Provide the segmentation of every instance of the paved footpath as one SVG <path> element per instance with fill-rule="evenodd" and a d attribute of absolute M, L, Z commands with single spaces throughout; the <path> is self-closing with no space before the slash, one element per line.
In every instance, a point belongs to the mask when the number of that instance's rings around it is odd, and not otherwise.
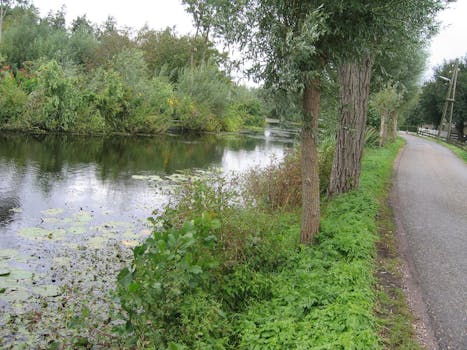
<path fill-rule="evenodd" d="M 411 272 L 424 302 L 439 349 L 467 350 L 467 165 L 448 149 L 434 142 L 414 136 L 403 135 L 407 143 L 395 165 L 395 175 L 392 204 L 399 232 L 406 238 L 406 254 L 412 267 Z"/>

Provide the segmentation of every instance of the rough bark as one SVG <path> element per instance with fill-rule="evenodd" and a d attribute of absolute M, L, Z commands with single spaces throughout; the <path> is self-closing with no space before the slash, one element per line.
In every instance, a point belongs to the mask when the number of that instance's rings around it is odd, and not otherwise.
<path fill-rule="evenodd" d="M 360 62 L 353 62 L 347 63 L 341 66 L 338 71 L 340 83 L 340 121 L 328 193 L 331 196 L 335 194 L 344 193 L 354 189 L 358 188 L 361 171 L 361 160 L 362 160 L 368 109 L 368 100 L 372 66 L 372 62 L 368 57 Z"/>
<path fill-rule="evenodd" d="M 392 111 L 391 114 L 391 130 L 390 137 L 391 141 L 395 141 L 396 137 L 397 139 L 398 127 L 398 115 L 397 111 Z"/>
<path fill-rule="evenodd" d="M 5 12 L 3 8 L 3 4 L 4 3 L 0 2 L 0 44 L 2 43 L 2 39 L 3 25 L 3 20 L 4 18 Z"/>
<path fill-rule="evenodd" d="M 380 134 L 379 142 L 379 146 L 382 147 L 387 143 L 387 130 L 388 118 L 388 114 L 385 110 L 381 115 Z"/>
<path fill-rule="evenodd" d="M 318 164 L 317 137 L 320 98 L 321 94 L 319 80 L 315 79 L 307 82 L 303 94 L 303 115 L 302 138 L 301 148 L 302 156 L 302 212 L 301 243 L 306 244 L 311 244 L 314 236 L 319 231 L 320 209 L 320 202 Z"/>

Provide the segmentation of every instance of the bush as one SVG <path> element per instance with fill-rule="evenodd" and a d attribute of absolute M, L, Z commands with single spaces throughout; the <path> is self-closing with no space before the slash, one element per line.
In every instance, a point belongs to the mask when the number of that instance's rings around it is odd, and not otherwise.
<path fill-rule="evenodd" d="M 134 260 L 131 268 L 122 270 L 118 277 L 119 283 L 118 293 L 125 313 L 126 327 L 120 331 L 132 335 L 131 341 L 143 347 L 194 349 L 222 349 L 230 347 L 233 338 L 232 320 L 231 315 L 244 309 L 253 302 L 269 298 L 272 286 L 266 273 L 276 270 L 286 262 L 291 249 L 295 246 L 296 241 L 273 230 L 274 224 L 269 216 L 250 207 L 237 205 L 238 193 L 228 189 L 228 183 L 222 179 L 218 179 L 209 185 L 204 181 L 189 183 L 180 191 L 176 205 L 167 207 L 155 227 L 154 233 L 144 244 L 134 249 Z"/>
<path fill-rule="evenodd" d="M 96 109 L 104 119 L 109 128 L 116 131 L 127 131 L 129 120 L 133 114 L 131 107 L 132 95 L 130 90 L 122 78 L 117 72 L 110 70 L 97 69 L 89 85 L 90 94 L 89 97 Z"/>
<path fill-rule="evenodd" d="M 25 93 L 18 85 L 16 81 L 9 72 L 0 72 L 0 125 L 7 125 L 10 121 L 19 119 L 22 115 L 24 111 L 27 98 Z"/>
<path fill-rule="evenodd" d="M 82 102 L 80 93 L 80 89 L 76 89 L 77 81 L 76 77 L 71 72 L 67 72 L 54 60 L 43 63 L 38 62 L 39 67 L 35 73 L 36 77 L 36 87 L 33 93 L 29 94 L 27 113 L 26 119 L 30 121 L 31 125 L 45 130 L 60 131 L 73 130 L 78 114 L 79 107 Z"/>

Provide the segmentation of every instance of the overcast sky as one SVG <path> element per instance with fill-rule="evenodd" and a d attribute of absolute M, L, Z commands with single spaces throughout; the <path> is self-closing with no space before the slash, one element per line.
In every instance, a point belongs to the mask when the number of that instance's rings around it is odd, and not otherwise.
<path fill-rule="evenodd" d="M 185 13 L 180 0 L 135 0 L 129 1 L 107 0 L 33 0 L 34 5 L 41 11 L 41 15 L 45 15 L 51 10 L 55 11 L 65 4 L 68 24 L 70 24 L 72 19 L 84 14 L 93 22 L 100 24 L 110 15 L 116 19 L 119 25 L 139 28 L 147 23 L 151 28 L 160 29 L 176 26 L 178 33 L 183 34 L 193 32 L 191 17 Z M 442 23 L 441 31 L 432 41 L 430 52 L 429 69 L 425 75 L 426 79 L 431 76 L 431 67 L 441 64 L 443 60 L 466 56 L 467 52 L 467 0 L 457 0 L 450 8 L 440 13 L 439 19 Z"/>

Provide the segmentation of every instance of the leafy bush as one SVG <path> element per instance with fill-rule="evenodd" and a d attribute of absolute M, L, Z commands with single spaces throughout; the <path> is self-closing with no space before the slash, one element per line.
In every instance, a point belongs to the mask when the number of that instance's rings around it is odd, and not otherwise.
<path fill-rule="evenodd" d="M 215 66 L 209 63 L 203 64 L 198 67 L 193 68 L 185 67 L 180 75 L 178 85 L 178 94 L 189 97 L 197 106 L 218 117 L 222 116 L 225 112 L 230 100 L 231 83 L 221 71 Z"/>
<path fill-rule="evenodd" d="M 233 332 L 231 314 L 245 309 L 250 303 L 270 298 L 271 282 L 266 273 L 276 270 L 285 263 L 296 242 L 274 230 L 270 216 L 255 210 L 251 207 L 245 208 L 237 205 L 238 193 L 229 189 L 226 180 L 217 179 L 213 187 L 202 181 L 187 184 L 181 191 L 176 205 L 166 208 L 152 236 L 142 245 L 134 249 L 134 259 L 132 268 L 123 270 L 119 276 L 119 296 L 126 314 L 126 328 L 120 331 L 132 334 L 132 343 L 145 347 L 168 348 L 172 347 L 192 349 L 218 349 L 229 348 Z"/>
<path fill-rule="evenodd" d="M 32 126 L 47 130 L 60 131 L 67 131 L 73 128 L 78 114 L 78 110 L 81 100 L 80 89 L 76 89 L 76 77 L 70 72 L 66 72 L 57 61 L 53 60 L 45 63 L 38 62 L 39 67 L 35 73 L 36 77 L 36 89 L 29 95 L 27 113 Z"/>
<path fill-rule="evenodd" d="M 125 83 L 123 79 L 116 71 L 110 70 L 97 69 L 94 76 L 89 85 L 90 95 L 90 99 L 105 121 L 107 126 L 113 130 L 126 131 L 128 126 L 128 119 L 132 116 L 131 103 L 132 96 L 129 88 Z"/>
<path fill-rule="evenodd" d="M 24 110 L 27 99 L 25 92 L 19 87 L 16 81 L 9 72 L 0 72 L 0 125 L 8 124 L 9 121 L 19 119 L 24 111 Z"/>

